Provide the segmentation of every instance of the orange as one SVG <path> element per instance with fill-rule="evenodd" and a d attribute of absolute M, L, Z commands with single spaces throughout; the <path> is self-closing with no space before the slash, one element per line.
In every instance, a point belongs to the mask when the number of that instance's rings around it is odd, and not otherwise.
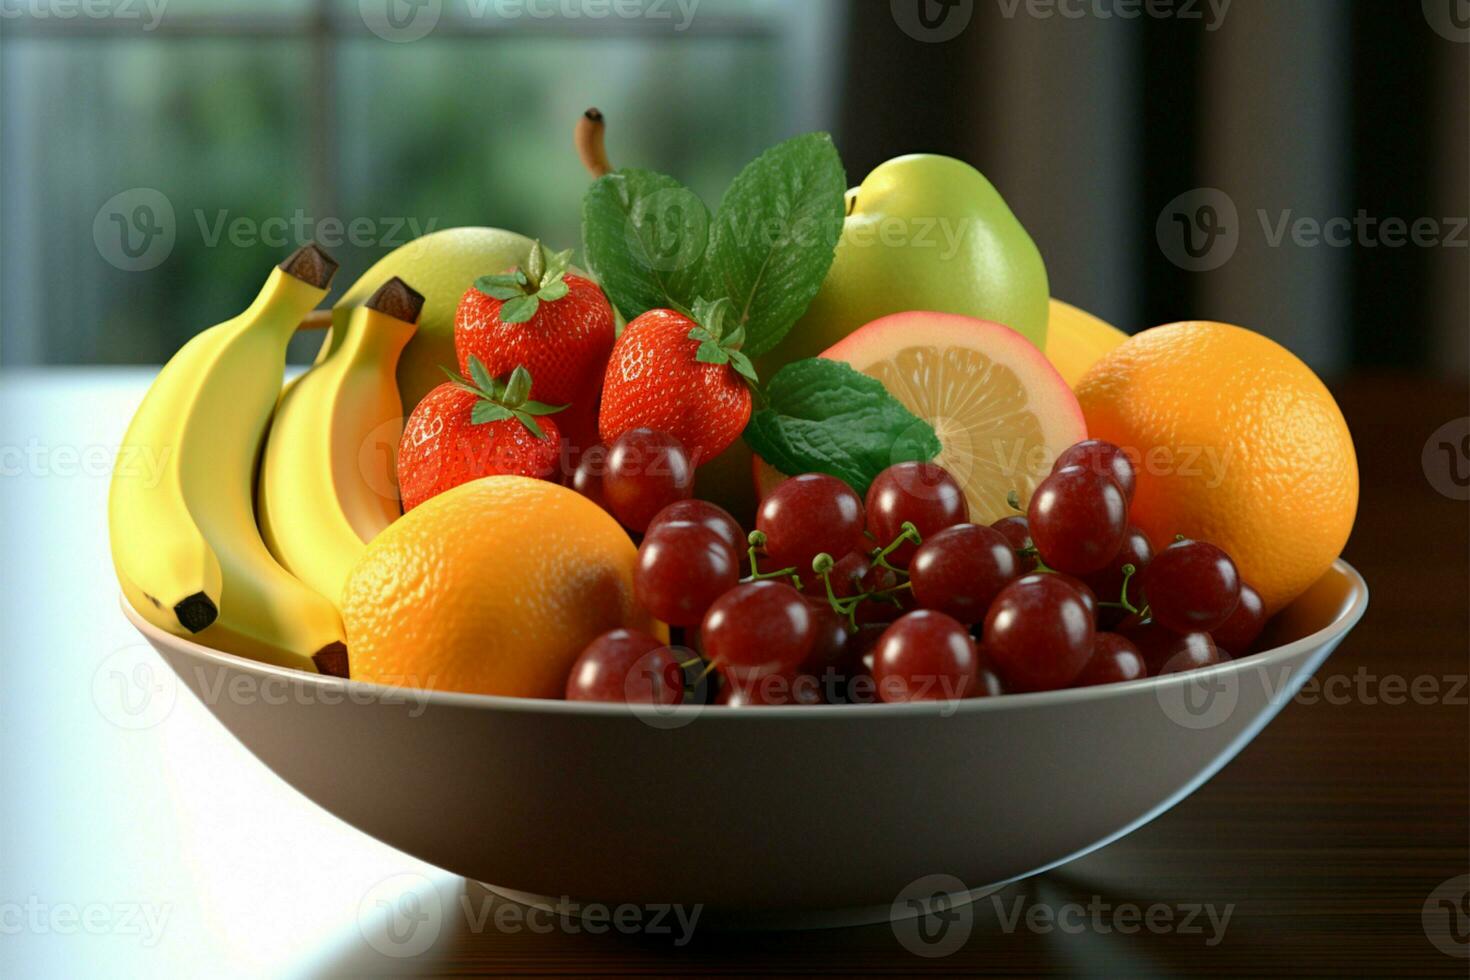
<path fill-rule="evenodd" d="M 592 501 L 562 486 L 523 477 L 493 476 L 465 483 L 418 506 L 375 537 L 349 577 L 342 600 L 352 678 L 393 685 L 526 697 L 560 698 L 573 662 L 589 642 L 604 631 L 627 625 L 666 638 L 662 628 L 634 606 L 632 581 L 637 549 L 618 523 Z"/>
<path fill-rule="evenodd" d="M 1139 476 L 1130 518 L 1161 548 L 1177 534 L 1214 543 L 1232 555 L 1244 579 L 1260 592 L 1269 612 L 1278 611 L 1324 574 L 1343 548 L 1353 525 L 1358 499 L 1358 472 L 1352 439 L 1340 410 L 1320 379 L 1294 355 L 1268 338 L 1238 326 L 1209 322 L 1184 322 L 1150 329 L 1130 338 L 1096 363 L 1076 387 L 1091 437 L 1116 443 L 1132 456 Z"/>

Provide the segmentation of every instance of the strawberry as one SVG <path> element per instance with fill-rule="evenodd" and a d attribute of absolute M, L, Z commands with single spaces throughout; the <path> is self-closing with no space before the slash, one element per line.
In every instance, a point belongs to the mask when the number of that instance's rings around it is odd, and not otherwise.
<path fill-rule="evenodd" d="M 672 435 L 682 443 L 696 466 L 715 457 L 739 437 L 750 417 L 753 402 L 747 381 L 754 382 L 756 374 L 747 356 L 738 350 L 744 338 L 743 326 L 726 333 L 723 322 L 730 303 L 725 298 L 714 302 L 696 301 L 693 318 L 669 309 L 650 310 L 629 323 L 614 346 L 605 377 L 598 425 L 603 442 L 609 445 L 627 430 L 644 427 Z"/>
<path fill-rule="evenodd" d="M 597 394 L 615 336 L 614 311 L 599 286 L 588 279 L 567 273 L 571 251 L 547 255 L 538 241 L 524 267 L 502 275 L 484 275 L 462 296 L 455 317 L 455 344 L 461 375 L 469 376 L 469 358 L 478 357 L 493 378 L 505 376 L 517 366 L 524 366 L 535 379 L 535 397 L 545 402 L 569 406 L 559 424 L 572 450 L 581 450 L 596 442 Z"/>
<path fill-rule="evenodd" d="M 405 424 L 396 465 L 404 512 L 464 482 L 492 475 L 520 475 L 545 479 L 557 474 L 562 439 L 556 424 L 548 416 L 561 408 L 529 400 L 533 377 L 523 366 L 517 366 L 504 381 L 493 379 L 479 359 L 471 355 L 468 360 L 470 380 L 460 376 L 433 389 L 415 408 Z"/>

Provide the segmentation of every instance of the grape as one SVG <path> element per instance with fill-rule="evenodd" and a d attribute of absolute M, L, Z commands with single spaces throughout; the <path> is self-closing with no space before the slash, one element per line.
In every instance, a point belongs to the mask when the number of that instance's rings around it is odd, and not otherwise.
<path fill-rule="evenodd" d="M 1122 492 L 1112 478 L 1074 466 L 1058 470 L 1041 482 L 1032 498 L 1027 515 L 1030 533 L 1042 559 L 1049 567 L 1082 577 L 1104 568 L 1119 550 L 1126 531 L 1127 504 Z"/>
<path fill-rule="evenodd" d="M 1136 476 L 1133 464 L 1124 451 L 1114 444 L 1101 440 L 1089 439 L 1075 444 L 1063 452 L 1055 462 L 1052 472 L 1056 472 L 1069 466 L 1080 466 L 1101 475 L 1111 477 L 1123 493 L 1126 501 L 1131 503 L 1136 485 Z"/>
<path fill-rule="evenodd" d="M 821 684 L 816 677 L 804 674 L 789 677 L 783 674 L 772 674 L 744 682 L 733 682 L 723 687 L 717 703 L 733 707 L 799 705 L 815 705 L 823 703 Z"/>
<path fill-rule="evenodd" d="M 702 525 L 715 532 L 728 543 L 738 558 L 746 553 L 747 545 L 746 535 L 738 522 L 726 510 L 711 502 L 691 498 L 673 502 L 661 509 L 648 524 L 645 534 L 651 536 L 661 525 L 671 522 L 689 522 Z"/>
<path fill-rule="evenodd" d="M 806 599 L 789 584 L 772 580 L 763 580 L 738 585 L 717 599 L 706 612 L 700 631 L 704 654 L 729 678 L 742 681 L 773 673 L 791 673 L 807 657 L 815 640 L 816 624 Z"/>
<path fill-rule="evenodd" d="M 1255 588 L 1241 582 L 1239 603 L 1224 624 L 1210 631 L 1214 642 L 1219 646 L 1229 650 L 1238 655 L 1248 654 L 1263 628 L 1266 620 L 1263 600 Z"/>
<path fill-rule="evenodd" d="M 978 668 L 976 684 L 970 695 L 972 697 L 998 696 L 1004 693 L 1003 685 L 1000 677 L 992 664 L 983 644 L 977 643 L 976 647 Z"/>
<path fill-rule="evenodd" d="M 644 633 L 627 629 L 617 629 L 598 636 L 583 651 L 573 665 L 566 686 L 567 700 L 636 703 L 671 705 L 680 703 L 684 694 L 684 674 L 675 651 Z"/>
<path fill-rule="evenodd" d="M 1016 554 L 1018 565 L 1018 574 L 1026 574 L 1034 570 L 1038 564 L 1035 554 L 1021 555 L 1022 551 L 1032 546 L 1028 522 L 1024 515 L 1012 515 L 996 521 L 989 526 L 1003 534 Z"/>
<path fill-rule="evenodd" d="M 844 617 L 839 615 L 825 598 L 814 597 L 807 597 L 814 621 L 814 639 L 809 653 L 800 666 L 803 671 L 820 676 L 829 668 L 840 671 L 846 666 L 850 635 Z"/>
<path fill-rule="evenodd" d="M 1079 595 L 1090 618 L 1096 623 L 1098 613 L 1098 602 L 1095 594 L 1085 582 L 1077 577 L 1060 572 L 1048 573 L 1072 587 Z"/>
<path fill-rule="evenodd" d="M 868 530 L 883 548 L 897 539 L 905 522 L 911 522 L 924 540 L 945 528 L 968 521 L 968 503 L 960 484 L 942 467 L 930 462 L 902 462 L 889 467 L 880 473 L 869 487 L 865 500 Z M 908 541 L 888 555 L 888 561 L 896 567 L 907 568 L 917 547 Z"/>
<path fill-rule="evenodd" d="M 590 447 L 581 454 L 571 478 L 571 486 L 580 494 L 596 503 L 605 510 L 608 508 L 603 489 L 603 480 L 605 472 L 608 452 L 605 446 L 599 444 Z"/>
<path fill-rule="evenodd" d="M 761 503 L 756 519 L 757 529 L 766 535 L 765 550 L 777 567 L 793 566 L 804 579 L 810 579 L 812 559 L 821 552 L 835 557 L 844 555 L 862 545 L 864 520 L 862 503 L 855 492 L 839 479 L 825 474 L 809 473 L 790 478 L 778 485 Z"/>
<path fill-rule="evenodd" d="M 1140 597 L 1139 584 L 1141 580 L 1138 576 L 1152 559 L 1153 549 L 1146 534 L 1135 525 L 1129 524 L 1126 528 L 1123 541 L 1118 551 L 1105 567 L 1087 576 L 1085 580 L 1094 593 L 1104 602 L 1119 602 L 1122 595 L 1122 587 L 1125 576 L 1123 565 L 1130 564 L 1134 565 L 1135 575 L 1129 582 L 1129 601 L 1138 606 Z"/>
<path fill-rule="evenodd" d="M 834 596 L 843 598 L 892 587 L 897 582 L 893 571 L 874 564 L 862 550 L 854 550 L 837 559 L 829 573 Z M 820 594 L 825 595 L 825 589 L 819 589 Z"/>
<path fill-rule="evenodd" d="M 989 656 L 1009 689 L 1032 691 L 1058 689 L 1071 683 L 1085 666 L 1094 646 L 1094 626 L 1082 596 L 1070 585 L 1051 573 L 1025 575 L 1005 587 L 992 603 L 984 625 L 984 645 Z"/>
<path fill-rule="evenodd" d="M 659 510 L 676 501 L 689 498 L 692 493 L 694 471 L 682 444 L 671 435 L 644 428 L 626 431 L 609 448 L 602 480 L 603 494 L 611 512 L 629 530 L 642 533 Z"/>
<path fill-rule="evenodd" d="M 723 537 L 703 525 L 686 522 L 667 522 L 644 539 L 639 549 L 634 572 L 634 593 L 636 601 L 657 619 L 674 626 L 691 626 L 699 624 L 711 603 L 738 584 L 740 568 L 736 554 Z"/>
<path fill-rule="evenodd" d="M 1180 633 L 1212 630 L 1224 625 L 1240 601 L 1240 580 L 1236 566 L 1225 552 L 1211 544 L 1186 539 L 1178 541 L 1159 552 L 1142 572 L 1140 586 L 1153 618 L 1161 624 Z"/>
<path fill-rule="evenodd" d="M 1206 633 L 1185 634 L 1185 643 L 1158 668 L 1158 676 L 1174 673 L 1185 672 L 1222 663 L 1228 656 L 1222 658 L 1221 653 Z"/>
<path fill-rule="evenodd" d="M 1139 623 L 1136 617 L 1129 617 L 1117 630 L 1134 644 L 1142 656 L 1149 675 L 1154 676 L 1161 673 L 1165 665 L 1173 661 L 1203 666 L 1218 662 L 1218 653 L 1208 633 L 1200 632 L 1178 633 L 1153 620 Z"/>
<path fill-rule="evenodd" d="M 976 684 L 978 661 L 973 642 L 965 626 L 945 614 L 931 610 L 919 610 L 901 617 L 885 630 L 873 652 L 873 674 L 879 697 L 884 702 L 951 700 L 967 697 Z"/>
<path fill-rule="evenodd" d="M 1086 665 L 1072 684 L 1077 687 L 1098 685 L 1139 679 L 1146 675 L 1146 668 L 1140 650 L 1129 640 L 1120 634 L 1109 632 L 1098 632 L 1095 637 L 1093 652 Z"/>
<path fill-rule="evenodd" d="M 967 626 L 982 620 L 993 598 L 1017 573 L 1016 556 L 1005 536 L 992 528 L 970 524 L 959 524 L 945 529 L 927 538 L 915 553 L 909 568 L 914 599 L 920 607 L 940 611 Z"/>

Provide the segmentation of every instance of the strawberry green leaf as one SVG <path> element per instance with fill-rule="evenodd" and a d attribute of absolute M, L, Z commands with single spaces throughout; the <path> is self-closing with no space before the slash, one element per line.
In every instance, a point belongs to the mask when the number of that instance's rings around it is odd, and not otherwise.
<path fill-rule="evenodd" d="M 514 413 L 503 406 L 483 400 L 476 403 L 472 409 L 471 420 L 473 424 L 481 424 L 491 422 L 508 420 L 514 417 Z"/>
<path fill-rule="evenodd" d="M 559 405 L 550 405 L 535 401 L 527 401 L 517 410 L 524 413 L 537 416 L 551 415 L 562 411 L 569 407 L 567 404 Z"/>
<path fill-rule="evenodd" d="M 474 285 L 477 290 L 496 299 L 505 300 L 524 295 L 524 288 L 526 281 L 523 273 L 518 272 L 510 274 L 481 276 L 475 280 Z"/>
<path fill-rule="evenodd" d="M 791 363 L 778 371 L 769 381 L 766 406 L 753 413 L 743 438 L 757 454 L 784 474 L 823 472 L 840 478 L 863 497 L 875 476 L 897 462 L 934 459 L 942 448 L 931 425 L 911 413 L 876 380 L 841 362 L 812 357 Z"/>
<path fill-rule="evenodd" d="M 547 437 L 534 416 L 529 413 L 522 411 L 517 411 L 512 414 L 533 436 L 544 441 Z"/>
<path fill-rule="evenodd" d="M 569 286 L 562 280 L 557 280 L 544 286 L 536 296 L 543 302 L 554 302 L 565 297 L 569 292 Z"/>
<path fill-rule="evenodd" d="M 481 360 L 476 355 L 469 355 L 468 364 L 471 381 L 484 392 L 494 392 L 496 387 L 494 380 Z"/>
<path fill-rule="evenodd" d="M 844 220 L 846 178 L 838 155 L 827 133 L 814 133 L 790 139 L 766 151 L 741 171 L 723 197 L 712 226 L 700 291 L 705 296 L 728 297 L 733 301 L 732 321 L 746 329 L 745 351 L 755 357 L 775 347 L 813 300 L 829 269 Z"/>
<path fill-rule="evenodd" d="M 602 176 L 589 187 L 582 201 L 583 251 L 591 271 L 616 309 L 629 321 L 653 308 L 687 309 L 695 297 L 708 241 L 710 215 L 703 201 L 672 177 L 645 170 L 625 169 Z"/>
<path fill-rule="evenodd" d="M 505 301 L 499 310 L 499 318 L 502 323 L 523 323 L 531 320 L 539 309 L 540 301 L 536 296 L 528 296 L 522 295 Z"/>
<path fill-rule="evenodd" d="M 532 385 L 532 379 L 530 374 L 524 366 L 517 366 L 510 375 L 506 383 L 502 399 L 507 406 L 515 408 L 523 404 L 529 396 Z"/>
<path fill-rule="evenodd" d="M 702 363 L 717 364 L 725 364 L 730 362 L 730 353 L 719 344 L 713 341 L 707 340 L 702 342 L 696 352 L 696 360 Z"/>
<path fill-rule="evenodd" d="M 756 370 L 749 357 L 741 351 L 737 350 L 729 354 L 730 363 L 738 373 L 753 385 L 758 383 L 758 378 Z"/>

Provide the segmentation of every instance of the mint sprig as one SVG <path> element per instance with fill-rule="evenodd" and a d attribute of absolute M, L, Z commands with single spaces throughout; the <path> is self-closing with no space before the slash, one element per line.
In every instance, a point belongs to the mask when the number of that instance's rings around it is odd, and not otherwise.
<path fill-rule="evenodd" d="M 515 419 L 539 440 L 548 438 L 535 417 L 550 415 L 565 409 L 567 405 L 553 406 L 531 400 L 532 376 L 524 366 L 517 366 L 504 380 L 493 378 L 479 357 L 470 354 L 468 358 L 469 379 L 447 369 L 444 370 L 456 387 L 475 395 L 477 399 L 471 413 L 472 424 L 478 424 Z"/>
<path fill-rule="evenodd" d="M 690 315 L 697 300 L 728 300 L 726 339 L 738 330 L 746 360 L 774 348 L 806 310 L 829 270 L 844 218 L 845 175 L 830 137 L 823 132 L 790 139 L 766 151 L 742 170 L 729 187 L 713 220 L 705 204 L 674 178 L 644 170 L 620 170 L 601 176 L 590 186 L 583 200 L 583 245 L 587 264 L 614 305 L 628 322 L 651 309 L 667 308 Z"/>
<path fill-rule="evenodd" d="M 817 471 L 841 478 L 862 497 L 877 474 L 897 462 L 932 460 L 942 448 L 931 425 L 911 413 L 876 380 L 839 361 L 811 358 L 787 364 L 770 379 L 765 406 L 753 414 L 743 434 L 751 449 L 787 476 Z"/>
<path fill-rule="evenodd" d="M 564 277 L 570 266 L 572 250 L 567 250 L 547 256 L 541 243 L 536 241 L 525 266 L 510 273 L 480 276 L 473 282 L 476 289 L 503 302 L 498 314 L 502 323 L 526 323 L 535 316 L 542 302 L 554 302 L 568 295 L 569 289 Z"/>

